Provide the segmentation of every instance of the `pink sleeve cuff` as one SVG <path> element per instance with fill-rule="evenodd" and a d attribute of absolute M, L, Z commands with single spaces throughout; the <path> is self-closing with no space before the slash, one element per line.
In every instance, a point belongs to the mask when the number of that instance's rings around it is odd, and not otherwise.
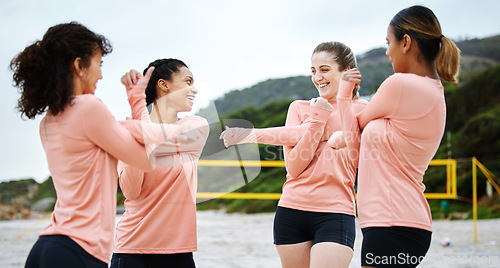
<path fill-rule="evenodd" d="M 311 111 L 312 119 L 319 122 L 326 123 L 330 116 L 332 111 L 316 107 L 311 107 Z"/>
<path fill-rule="evenodd" d="M 150 121 L 149 116 L 149 114 L 146 107 L 146 103 L 145 98 L 146 100 L 145 88 L 147 88 L 143 86 L 139 86 L 135 85 L 130 91 L 128 95 L 128 100 L 131 107 L 132 113 L 132 117 L 133 119 Z"/>
<path fill-rule="evenodd" d="M 337 95 L 337 100 L 342 99 L 346 99 L 350 100 L 352 99 L 353 89 L 355 88 L 355 84 L 351 82 L 346 81 L 342 79 L 340 80 L 339 89 Z"/>

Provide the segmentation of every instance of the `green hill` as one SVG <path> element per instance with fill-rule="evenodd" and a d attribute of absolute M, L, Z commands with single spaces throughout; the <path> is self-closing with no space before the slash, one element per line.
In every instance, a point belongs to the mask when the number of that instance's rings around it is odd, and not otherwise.
<path fill-rule="evenodd" d="M 462 78 L 472 73 L 484 71 L 487 68 L 500 64 L 500 35 L 495 36 L 482 39 L 472 39 L 455 42 L 461 51 L 460 75 Z M 375 92 L 378 87 L 393 71 L 389 58 L 385 54 L 386 48 L 377 48 L 363 54 L 358 57 L 358 64 L 363 77 L 361 84 L 360 95 L 369 95 Z"/>
<path fill-rule="evenodd" d="M 234 90 L 227 93 L 222 97 L 214 101 L 218 114 L 222 116 L 241 109 L 248 106 L 261 107 L 269 103 L 280 101 L 286 99 L 310 99 L 317 96 L 317 92 L 309 76 L 297 76 L 293 77 L 278 79 L 270 79 L 243 90 Z M 203 117 L 207 111 L 203 109 L 198 112 L 198 115 Z"/>
<path fill-rule="evenodd" d="M 447 106 L 447 119 L 446 132 L 450 132 L 452 157 L 464 160 L 459 163 L 458 195 L 470 199 L 472 195 L 471 183 L 470 157 L 475 156 L 495 174 L 500 175 L 500 109 L 500 35 L 482 39 L 463 40 L 456 43 L 462 51 L 462 61 L 459 85 L 445 84 L 445 90 Z M 242 90 L 233 90 L 215 101 L 218 113 L 224 119 L 246 119 L 258 128 L 278 126 L 284 125 L 289 104 L 296 99 L 309 99 L 318 95 L 308 75 L 279 79 L 271 79 Z M 0 203 L 9 205 L 18 204 L 28 207 L 34 202 L 46 197 L 55 197 L 55 191 L 50 177 L 41 185 L 32 179 L 19 180 L 0 183 Z M 362 95 L 370 95 L 384 79 L 393 72 L 384 48 L 377 48 L 360 55 L 358 61 L 363 77 L 361 88 Z M 286 176 L 284 168 L 263 168 L 257 177 L 248 184 L 236 190 L 238 192 L 269 192 L 280 193 Z M 277 200 L 212 200 L 197 205 L 201 209 L 224 207 L 229 211 L 257 212 L 275 211 Z M 446 171 L 441 168 L 430 167 L 424 178 L 427 192 L 443 192 L 445 187 L 443 183 Z M 224 149 L 219 137 L 221 126 L 215 122 L 202 155 L 207 156 Z M 276 146 L 259 145 L 260 158 L 266 160 L 272 157 L 283 159 L 281 147 Z M 483 217 L 500 217 L 500 206 L 497 199 L 497 206 L 482 207 Z M 447 158 L 448 154 L 446 134 L 435 158 Z M 204 172 L 200 168 L 199 179 L 199 191 L 209 190 L 214 186 L 204 182 Z M 479 175 L 478 187 L 479 197 L 485 194 L 485 178 Z M 439 200 L 430 200 L 433 213 L 439 210 Z M 215 175 L 222 177 L 226 175 L 221 168 Z M 459 209 L 471 209 L 468 204 Z M 200 110 L 200 115 L 208 111 Z M 455 202 L 454 207 L 461 206 Z"/>
<path fill-rule="evenodd" d="M 312 82 L 310 76 L 298 76 L 286 78 L 267 80 L 245 89 L 230 91 L 220 98 L 215 100 L 215 105 L 219 114 L 223 116 L 247 106 L 261 107 L 269 103 L 286 99 L 309 99 L 317 96 L 317 92 Z M 476 39 L 464 40 L 456 42 L 461 51 L 462 58 L 461 63 L 461 72 L 460 76 L 464 77 L 476 72 L 481 72 L 488 68 L 500 63 L 500 35 L 495 36 L 482 39 Z M 358 65 L 363 77 L 360 87 L 360 95 L 365 96 L 373 94 L 379 86 L 393 71 L 389 58 L 385 54 L 386 48 L 376 48 L 357 56 Z M 201 109 L 198 114 L 202 116 L 208 111 Z"/>
<path fill-rule="evenodd" d="M 447 119 L 446 132 L 450 132 L 452 137 L 452 157 L 468 161 L 460 161 L 458 167 L 459 174 L 458 187 L 458 195 L 467 198 L 472 198 L 471 165 L 470 158 L 475 156 L 495 174 L 500 174 L 500 158 L 498 154 L 500 150 L 500 64 L 471 74 L 458 85 L 445 84 L 445 91 L 447 106 Z M 286 100 L 276 103 L 270 103 L 262 107 L 249 106 L 229 114 L 223 118 L 245 119 L 249 121 L 256 127 L 265 127 L 280 126 L 284 124 L 288 105 L 292 100 Z M 269 192 L 280 193 L 285 179 L 285 168 L 265 168 L 255 180 L 237 190 L 237 192 Z M 212 200 L 198 205 L 202 209 L 225 207 L 229 211 L 252 212 L 275 211 L 277 201 L 271 200 Z M 446 192 L 445 180 L 446 176 L 446 169 L 439 167 L 430 167 L 424 177 L 427 192 Z M 494 217 L 500 217 L 500 205 L 494 205 L 490 207 L 482 207 L 483 218 Z M 282 152 L 277 146 L 260 145 L 260 155 L 262 160 L 268 159 L 270 152 Z M 448 158 L 447 135 L 444 135 L 441 145 L 435 157 L 437 159 Z M 451 202 L 455 210 L 465 210 L 462 212 L 470 212 L 471 204 L 456 201 Z M 481 198 L 485 193 L 486 178 L 479 174 L 478 179 L 478 193 Z M 439 200 L 430 200 L 431 207 L 435 217 L 439 217 Z"/>

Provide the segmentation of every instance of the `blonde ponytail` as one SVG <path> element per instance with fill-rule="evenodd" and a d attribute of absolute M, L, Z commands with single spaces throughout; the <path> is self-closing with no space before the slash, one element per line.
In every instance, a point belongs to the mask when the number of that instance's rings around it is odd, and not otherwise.
<path fill-rule="evenodd" d="M 436 68 L 439 75 L 443 80 L 449 82 L 454 83 L 458 83 L 458 79 L 457 79 L 459 68 L 460 55 L 460 51 L 453 41 L 448 38 L 443 36 L 441 39 L 441 48 L 438 53 L 436 60 Z"/>

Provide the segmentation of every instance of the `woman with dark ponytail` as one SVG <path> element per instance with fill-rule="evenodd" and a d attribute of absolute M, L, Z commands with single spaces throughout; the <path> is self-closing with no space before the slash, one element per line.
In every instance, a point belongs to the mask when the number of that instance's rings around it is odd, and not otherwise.
<path fill-rule="evenodd" d="M 175 59 L 163 59 L 152 62 L 144 72 L 151 67 L 155 67 L 146 89 L 146 103 L 151 106 L 151 121 L 158 123 L 170 123 L 197 133 L 198 139 L 191 142 L 174 141 L 161 143 L 152 153 L 157 166 L 152 171 L 146 172 L 120 161 L 118 167 L 120 185 L 126 199 L 124 203 L 126 210 L 116 228 L 115 247 L 111 263 L 111 268 L 146 268 L 159 267 L 188 268 L 195 267 L 193 252 L 197 250 L 196 217 L 197 163 L 209 133 L 208 123 L 205 119 L 197 116 L 187 116 L 179 120 L 178 113 L 191 111 L 197 91 L 194 86 L 194 76 L 183 61 Z"/>
<path fill-rule="evenodd" d="M 37 115 L 46 113 L 40 125 L 40 136 L 57 195 L 57 199 L 49 226 L 41 232 L 26 261 L 27 268 L 107 267 L 112 250 L 116 210 L 117 174 L 116 169 L 118 159 L 141 170 L 151 170 L 153 166 L 148 157 L 145 143 L 153 145 L 162 142 L 182 133 L 178 126 L 154 124 L 133 120 L 124 124 L 117 122 L 103 103 L 94 94 L 98 80 L 102 79 L 101 69 L 102 57 L 112 51 L 110 43 L 104 36 L 96 34 L 80 24 L 73 22 L 54 26 L 48 29 L 42 39 L 27 47 L 11 61 L 10 67 L 13 72 L 13 82 L 20 90 L 21 96 L 18 102 L 18 108 L 22 115 L 32 119 Z M 135 76 L 132 85 L 126 89 L 133 113 L 145 119 L 146 110 L 144 90 L 153 69 L 149 69 L 145 76 Z"/>
<path fill-rule="evenodd" d="M 430 245 L 432 232 L 432 219 L 430 209 L 424 194 L 423 176 L 438 148 L 445 130 L 446 110 L 443 86 L 440 79 L 456 84 L 460 57 L 459 50 L 453 42 L 443 35 L 439 21 L 431 10 L 422 6 L 413 6 L 400 11 L 391 21 L 387 30 L 387 54 L 390 58 L 395 73 L 384 81 L 365 109 L 360 112 L 353 111 L 350 97 L 354 87 L 360 83 L 361 75 L 356 69 L 349 70 L 343 73 L 337 98 L 341 112 L 343 124 L 343 133 L 353 137 L 361 134 L 361 139 L 351 139 L 346 143 L 349 148 L 360 149 L 357 204 L 360 225 L 363 235 L 361 258 L 363 267 L 416 267 L 424 258 Z"/>

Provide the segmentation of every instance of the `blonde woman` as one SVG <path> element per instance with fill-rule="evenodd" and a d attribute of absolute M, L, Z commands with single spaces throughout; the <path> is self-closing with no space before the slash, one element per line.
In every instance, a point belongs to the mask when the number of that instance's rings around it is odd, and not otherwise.
<path fill-rule="evenodd" d="M 355 195 L 354 186 L 358 157 L 358 152 L 347 148 L 335 149 L 343 144 L 344 137 L 341 131 L 341 119 L 337 102 L 337 93 L 342 71 L 356 67 L 356 60 L 350 48 L 339 42 L 326 42 L 317 46 L 312 54 L 311 61 L 312 80 L 318 91 L 319 97 L 308 101 L 295 101 L 290 105 L 285 126 L 265 129 L 245 129 L 231 128 L 225 131 L 221 136 L 227 146 L 248 142 L 278 145 L 283 145 L 287 173 L 282 196 L 279 202 L 274 221 L 274 241 L 283 267 L 348 267 L 352 259 L 355 236 Z M 356 89 L 350 96 L 355 111 L 360 111 L 365 107 L 367 102 L 357 98 Z"/>

